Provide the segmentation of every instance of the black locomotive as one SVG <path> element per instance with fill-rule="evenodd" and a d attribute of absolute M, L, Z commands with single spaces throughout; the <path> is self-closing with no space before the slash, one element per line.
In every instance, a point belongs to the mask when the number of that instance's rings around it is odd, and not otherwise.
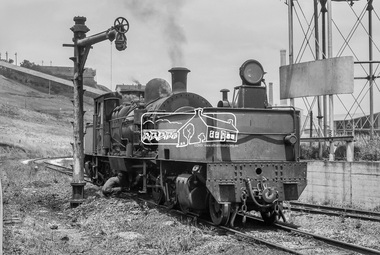
<path fill-rule="evenodd" d="M 120 170 L 128 173 L 130 185 L 141 193 L 151 193 L 156 203 L 171 206 L 179 206 L 184 212 L 201 213 L 208 212 L 214 224 L 232 224 L 237 214 L 244 214 L 252 210 L 259 211 L 266 222 L 271 223 L 283 216 L 281 208 L 283 200 L 297 200 L 306 186 L 306 163 L 299 161 L 300 135 L 300 113 L 293 107 L 277 107 L 268 105 L 263 66 L 257 60 L 248 60 L 239 68 L 242 85 L 235 86 L 232 101 L 228 100 L 228 89 L 222 89 L 222 99 L 215 108 L 204 97 L 187 91 L 187 74 L 189 70 L 185 68 L 172 68 L 172 87 L 163 79 L 152 79 L 146 84 L 145 89 L 138 87 L 123 95 L 115 92 L 111 92 L 95 98 L 93 124 L 86 125 L 85 144 L 85 170 L 95 184 L 102 185 L 105 180 Z"/>

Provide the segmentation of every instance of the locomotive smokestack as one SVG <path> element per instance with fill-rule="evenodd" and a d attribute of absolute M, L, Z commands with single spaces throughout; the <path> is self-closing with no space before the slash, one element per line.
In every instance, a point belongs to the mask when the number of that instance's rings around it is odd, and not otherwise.
<path fill-rule="evenodd" d="M 173 93 L 180 92 L 186 92 L 187 90 L 187 75 L 190 71 L 189 69 L 182 67 L 173 67 L 172 69 L 168 70 L 172 75 L 172 91 Z"/>

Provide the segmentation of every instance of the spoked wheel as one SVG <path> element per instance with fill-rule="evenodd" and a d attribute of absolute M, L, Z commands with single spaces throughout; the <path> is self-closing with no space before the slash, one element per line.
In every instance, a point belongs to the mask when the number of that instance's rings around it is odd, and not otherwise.
<path fill-rule="evenodd" d="M 214 197 L 210 194 L 208 203 L 209 207 L 209 211 L 212 221 L 215 225 L 225 225 L 228 223 L 229 217 L 231 213 L 231 204 L 227 203 L 225 203 L 221 204 L 216 201 Z"/>
<path fill-rule="evenodd" d="M 273 210 L 266 212 L 260 212 L 262 218 L 266 224 L 270 225 L 278 221 L 278 214 Z"/>
<path fill-rule="evenodd" d="M 153 199 L 156 204 L 161 205 L 164 203 L 164 193 L 160 185 L 160 176 L 156 177 L 155 186 L 152 190 L 152 195 Z"/>

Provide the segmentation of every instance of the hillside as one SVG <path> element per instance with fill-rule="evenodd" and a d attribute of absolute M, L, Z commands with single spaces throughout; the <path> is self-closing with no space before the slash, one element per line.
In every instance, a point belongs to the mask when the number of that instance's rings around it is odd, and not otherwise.
<path fill-rule="evenodd" d="M 2 146 L 3 153 L 13 147 L 21 148 L 25 153 L 38 154 L 29 156 L 43 156 L 67 155 L 72 154 L 70 142 L 72 141 L 72 126 L 70 122 L 73 120 L 73 107 L 69 97 L 60 95 L 51 95 L 40 92 L 33 88 L 0 76 L 0 143 Z M 86 98 L 84 106 L 85 112 L 85 122 L 92 122 L 92 117 L 93 107 L 90 103 L 92 99 Z"/>

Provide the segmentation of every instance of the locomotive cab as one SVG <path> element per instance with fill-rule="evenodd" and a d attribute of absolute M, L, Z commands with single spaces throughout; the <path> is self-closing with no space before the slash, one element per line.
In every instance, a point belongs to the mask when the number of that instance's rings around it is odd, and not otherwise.
<path fill-rule="evenodd" d="M 86 124 L 86 134 L 84 142 L 85 144 L 85 154 L 92 154 L 105 155 L 109 152 L 111 145 L 111 132 L 110 121 L 112 117 L 112 113 L 114 109 L 120 105 L 122 96 L 117 93 L 111 92 L 100 96 L 94 99 L 94 107 L 93 124 Z"/>

